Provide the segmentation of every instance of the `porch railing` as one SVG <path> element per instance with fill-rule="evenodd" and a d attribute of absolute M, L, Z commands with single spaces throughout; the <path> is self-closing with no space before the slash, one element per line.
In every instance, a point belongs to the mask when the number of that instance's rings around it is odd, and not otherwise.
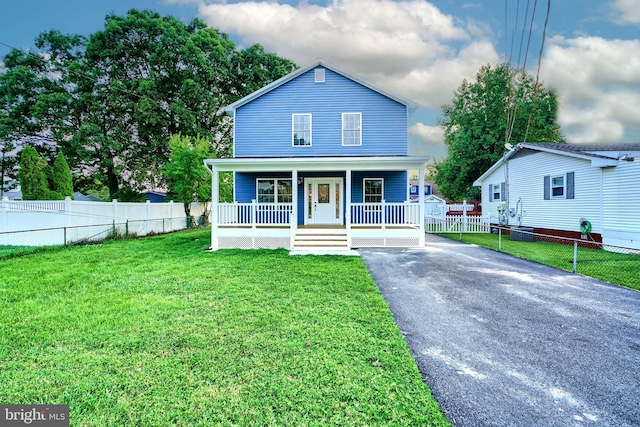
<path fill-rule="evenodd" d="M 291 221 L 291 217 L 293 210 L 293 203 L 280 203 L 276 204 L 270 203 L 254 203 L 224 203 L 218 205 L 218 225 L 223 226 L 289 226 Z"/>
<path fill-rule="evenodd" d="M 384 227 L 396 225 L 401 226 L 420 226 L 421 221 L 420 214 L 420 205 L 408 202 L 400 203 L 387 203 L 383 201 L 382 203 L 351 203 L 351 217 L 350 226 L 362 226 L 375 225 Z"/>

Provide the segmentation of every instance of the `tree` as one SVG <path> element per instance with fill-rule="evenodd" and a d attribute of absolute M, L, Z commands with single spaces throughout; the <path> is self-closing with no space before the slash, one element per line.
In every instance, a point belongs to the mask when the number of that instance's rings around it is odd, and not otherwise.
<path fill-rule="evenodd" d="M 258 44 L 240 52 L 228 37 L 197 19 L 188 24 L 172 17 L 162 17 L 155 12 L 130 10 L 126 16 L 107 15 L 104 29 L 89 36 L 64 35 L 56 31 L 42 33 L 35 42 L 41 54 L 27 54 L 14 50 L 5 57 L 5 73 L 0 76 L 0 111 L 13 122 L 14 140 L 24 136 L 54 139 L 77 175 L 89 174 L 109 188 L 110 198 L 146 187 L 162 186 L 160 170 L 169 157 L 169 138 L 175 134 L 206 138 L 220 157 L 231 155 L 231 120 L 223 112 L 223 107 L 293 70 L 296 66 L 291 61 L 266 53 Z M 77 180 L 81 183 L 93 181 Z"/>
<path fill-rule="evenodd" d="M 45 168 L 46 164 L 38 154 L 35 148 L 28 145 L 23 148 L 20 157 L 20 168 L 18 173 L 23 199 L 28 200 L 47 200 L 49 197 L 49 190 Z"/>
<path fill-rule="evenodd" d="M 63 153 L 60 151 L 53 164 L 51 176 L 51 190 L 61 195 L 62 197 L 69 196 L 73 199 L 73 184 L 70 169 Z"/>
<path fill-rule="evenodd" d="M 480 189 L 472 187 L 472 183 L 507 152 L 506 143 L 531 142 L 559 142 L 563 140 L 557 120 L 557 95 L 553 89 L 545 89 L 524 71 L 513 70 L 508 64 L 502 64 L 494 68 L 489 65 L 481 67 L 477 74 L 475 83 L 464 80 L 455 93 L 452 104 L 443 106 L 443 116 L 438 123 L 444 127 L 445 141 L 448 147 L 448 157 L 436 167 L 437 173 L 435 180 L 444 196 L 451 200 L 479 200 Z"/>
<path fill-rule="evenodd" d="M 163 167 L 163 173 L 172 194 L 176 197 L 178 201 L 183 203 L 187 218 L 190 218 L 190 204 L 195 201 L 206 202 L 211 201 L 211 176 L 204 165 L 204 159 L 215 157 L 210 142 L 201 137 L 192 138 L 175 134 L 169 141 L 170 151 L 170 161 Z"/>

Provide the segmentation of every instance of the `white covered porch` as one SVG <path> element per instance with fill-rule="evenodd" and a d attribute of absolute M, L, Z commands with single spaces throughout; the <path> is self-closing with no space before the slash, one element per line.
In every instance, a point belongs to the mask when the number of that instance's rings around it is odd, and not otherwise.
<path fill-rule="evenodd" d="M 207 159 L 205 164 L 212 174 L 211 249 L 234 248 L 252 249 L 263 248 L 283 248 L 299 251 L 331 248 L 339 250 L 366 247 L 415 247 L 424 245 L 424 196 L 416 203 L 410 202 L 409 185 L 410 170 L 418 171 L 420 184 L 424 186 L 424 168 L 429 158 L 400 156 L 378 157 L 265 158 Z M 252 173 L 257 174 L 277 173 L 287 177 L 281 180 L 290 181 L 290 196 L 286 199 L 265 203 L 254 198 L 249 202 L 219 203 L 219 176 L 220 172 Z M 403 188 L 402 202 L 388 202 L 383 198 L 376 202 L 352 202 L 353 176 L 363 171 L 374 172 L 407 172 L 407 181 Z M 418 194 L 424 195 L 424 187 Z M 321 209 L 327 211 L 321 215 Z"/>

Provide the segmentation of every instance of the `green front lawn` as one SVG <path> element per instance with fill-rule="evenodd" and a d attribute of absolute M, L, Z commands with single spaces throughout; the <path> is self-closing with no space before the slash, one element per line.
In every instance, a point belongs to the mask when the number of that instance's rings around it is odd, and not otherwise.
<path fill-rule="evenodd" d="M 612 283 L 638 290 L 640 290 L 640 255 L 631 253 L 617 253 L 599 249 L 578 247 L 576 272 L 588 276 Z M 551 241 L 541 241 L 529 242 L 511 241 L 508 235 L 502 235 L 501 250 L 506 253 L 565 270 L 573 271 L 574 246 Z M 499 236 L 494 234 L 480 234 L 464 233 L 461 238 L 463 242 L 498 250 L 499 246 Z M 452 233 L 442 235 L 459 241 L 461 235 Z"/>
<path fill-rule="evenodd" d="M 203 252 L 209 245 L 208 230 L 195 230 L 150 238 L 68 248 L 0 261 L 0 403 L 69 403 L 71 425 L 107 426 L 226 425 L 448 425 L 423 381 L 387 307 L 361 260 L 356 257 L 290 257 L 286 251 L 235 251 Z"/>

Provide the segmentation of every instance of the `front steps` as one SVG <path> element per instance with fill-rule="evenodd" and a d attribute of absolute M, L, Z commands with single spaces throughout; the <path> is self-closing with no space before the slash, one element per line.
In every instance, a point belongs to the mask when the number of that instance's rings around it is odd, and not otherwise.
<path fill-rule="evenodd" d="M 296 233 L 292 253 L 299 254 L 309 253 L 324 254 L 353 254 L 348 245 L 346 229 L 342 228 L 299 228 Z"/>

